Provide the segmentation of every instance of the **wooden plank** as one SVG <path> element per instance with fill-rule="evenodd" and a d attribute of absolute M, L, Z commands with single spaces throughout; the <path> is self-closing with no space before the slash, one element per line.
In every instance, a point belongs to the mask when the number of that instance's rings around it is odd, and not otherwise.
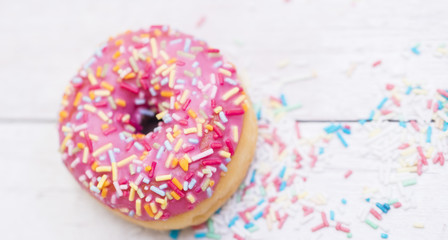
<path fill-rule="evenodd" d="M 413 81 L 428 82 L 435 86 L 446 87 L 446 80 L 448 76 L 447 57 L 437 58 L 432 57 L 436 48 L 448 39 L 446 16 L 435 3 L 403 4 L 384 1 L 350 3 L 346 1 L 293 1 L 288 4 L 280 2 L 242 2 L 234 0 L 217 3 L 174 1 L 158 5 L 140 1 L 130 4 L 118 5 L 102 0 L 98 1 L 73 1 L 65 4 L 59 1 L 35 2 L 30 1 L 1 4 L 0 30 L 7 33 L 0 40 L 2 55 L 0 59 L 1 84 L 0 89 L 0 118 L 56 119 L 60 99 L 65 86 L 81 64 L 91 55 L 97 45 L 112 35 L 130 28 L 136 28 L 158 23 L 165 23 L 207 40 L 212 46 L 221 48 L 228 58 L 237 64 L 241 72 L 246 72 L 251 86 L 266 85 L 273 89 L 273 93 L 284 92 L 290 102 L 299 102 L 310 107 L 297 112 L 294 116 L 301 119 L 356 119 L 365 117 L 370 109 L 378 104 L 376 96 L 380 93 L 385 82 L 396 82 L 405 77 Z M 281 80 L 316 71 L 318 77 L 312 80 L 296 83 L 281 87 L 277 83 Z M 410 48 L 419 43 L 422 54 L 418 56 L 412 54 Z M 276 65 L 286 60 L 292 63 L 280 71 Z M 196 24 L 205 15 L 206 20 L 202 28 L 197 28 Z M 377 67 L 372 69 L 372 64 L 379 60 L 383 62 Z M 354 68 L 351 78 L 345 73 Z M 252 96 L 257 94 L 256 88 L 252 87 Z M 400 14 L 396 14 L 394 9 L 400 9 Z M 49 11 L 35 11 L 42 8 Z"/>
<path fill-rule="evenodd" d="M 96 239 L 104 238 L 111 239 L 168 239 L 168 233 L 148 230 L 130 224 L 111 214 L 103 208 L 77 185 L 60 161 L 60 155 L 57 151 L 57 134 L 54 124 L 42 123 L 37 124 L 11 123 L 1 123 L 0 128 L 0 153 L 4 170 L 0 177 L 2 184 L 0 188 L 2 199 L 0 209 L 3 218 L 9 220 L 3 222 L 3 236 L 7 239 L 45 238 L 50 239 L 77 239 L 81 238 Z M 368 204 L 358 196 L 365 186 L 377 186 L 382 189 L 378 182 L 378 174 L 376 170 L 382 162 L 370 157 L 360 158 L 348 150 L 342 149 L 336 140 L 334 147 L 330 147 L 325 151 L 332 157 L 325 160 L 327 164 L 318 163 L 316 170 L 304 169 L 302 175 L 308 177 L 307 187 L 309 192 L 325 194 L 330 202 L 338 204 L 343 197 L 349 202 L 340 208 L 346 208 L 343 218 L 350 221 L 354 236 L 368 239 L 379 238 L 380 231 L 375 231 L 357 220 L 358 210 Z M 445 205 L 448 194 L 448 176 L 443 168 L 435 167 L 418 179 L 418 184 L 412 187 L 414 193 L 412 197 L 419 208 L 406 211 L 396 210 L 390 212 L 381 223 L 393 231 L 393 237 L 397 239 L 411 239 L 415 238 L 442 239 L 448 235 L 446 229 L 448 210 Z M 299 217 L 287 222 L 283 230 L 268 232 L 263 238 L 279 236 L 285 239 L 292 234 L 302 236 L 307 239 L 312 239 L 319 235 L 310 232 L 309 225 L 303 226 Z M 328 123 L 303 123 L 301 127 L 303 137 L 308 138 L 319 134 Z M 323 230 L 323 238 L 346 239 L 345 234 L 335 234 L 333 230 Z M 411 224 L 418 221 L 425 222 L 425 229 L 414 229 Z M 353 175 L 347 180 L 343 176 L 347 169 L 353 169 Z M 356 145 L 356 137 L 346 138 L 352 146 Z M 310 224 L 319 224 L 320 219 L 314 219 Z M 324 207 L 317 207 L 326 211 L 331 210 Z M 392 124 L 398 128 L 395 123 L 387 123 L 386 127 Z M 181 234 L 188 235 L 188 231 Z M 27 230 L 23 231 L 25 225 Z"/>

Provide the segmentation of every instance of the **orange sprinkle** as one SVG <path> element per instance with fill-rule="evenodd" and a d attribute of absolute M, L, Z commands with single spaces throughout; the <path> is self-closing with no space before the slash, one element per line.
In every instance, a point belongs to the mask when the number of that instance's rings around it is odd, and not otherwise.
<path fill-rule="evenodd" d="M 106 123 L 101 125 L 101 129 L 104 130 L 108 128 L 110 126 Z"/>
<path fill-rule="evenodd" d="M 146 63 L 151 63 L 152 59 L 148 56 L 147 58 L 146 56 Z"/>
<path fill-rule="evenodd" d="M 101 87 L 106 89 L 110 91 L 111 93 L 114 89 L 114 86 L 113 86 L 110 84 L 104 81 L 102 81 L 100 85 L 101 85 Z"/>
<path fill-rule="evenodd" d="M 177 158 L 173 158 L 171 163 L 171 167 L 174 168 L 178 165 L 178 161 L 179 162 Z"/>
<path fill-rule="evenodd" d="M 64 119 L 68 117 L 68 115 L 67 111 L 63 110 L 59 113 L 60 118 Z"/>
<path fill-rule="evenodd" d="M 161 29 L 155 29 L 154 32 L 155 36 L 159 36 L 163 33 L 159 30 Z"/>
<path fill-rule="evenodd" d="M 178 110 L 180 109 L 180 104 L 176 101 L 174 104 L 175 109 Z"/>
<path fill-rule="evenodd" d="M 213 187 L 215 183 L 214 180 L 211 180 L 209 184 L 211 188 L 212 187 Z"/>
<path fill-rule="evenodd" d="M 136 136 L 136 138 L 141 139 L 145 137 L 145 135 L 141 133 L 137 133 Z"/>
<path fill-rule="evenodd" d="M 120 69 L 120 66 L 119 65 L 115 65 L 113 68 L 113 71 L 116 72 Z"/>
<path fill-rule="evenodd" d="M 104 188 L 105 188 L 111 185 L 111 182 L 107 179 L 104 184 Z"/>
<path fill-rule="evenodd" d="M 154 218 L 154 214 L 151 209 L 149 205 L 150 204 L 145 204 L 144 207 L 145 210 L 150 217 Z"/>
<path fill-rule="evenodd" d="M 247 112 L 248 108 L 248 107 L 246 103 L 242 103 L 241 105 L 244 111 Z"/>
<path fill-rule="evenodd" d="M 197 114 L 193 111 L 195 110 L 189 109 L 188 112 L 188 113 L 194 120 L 197 116 Z"/>
<path fill-rule="evenodd" d="M 108 190 L 107 188 L 103 188 L 101 193 L 101 197 L 104 198 L 107 196 Z"/>
<path fill-rule="evenodd" d="M 117 105 L 121 107 L 125 107 L 126 105 L 126 101 L 122 99 L 117 98 L 115 101 Z"/>
<path fill-rule="evenodd" d="M 82 142 L 78 143 L 77 142 L 77 147 L 81 149 L 83 149 L 85 147 L 84 143 L 80 143 Z"/>
<path fill-rule="evenodd" d="M 187 159 L 183 158 L 181 160 L 180 158 L 179 164 L 182 169 L 186 172 L 188 171 L 189 164 Z"/>
<path fill-rule="evenodd" d="M 98 66 L 96 72 L 96 77 L 100 77 L 101 76 L 102 68 L 101 66 Z"/>
<path fill-rule="evenodd" d="M 209 124 L 206 124 L 205 127 L 207 129 L 210 131 L 213 131 L 213 126 Z"/>
<path fill-rule="evenodd" d="M 176 58 L 172 58 L 168 60 L 167 63 L 169 65 L 170 65 L 177 62 L 177 59 Z"/>
<path fill-rule="evenodd" d="M 149 38 L 150 36 L 150 35 L 146 33 L 144 33 L 140 34 L 140 37 L 143 38 Z"/>
<path fill-rule="evenodd" d="M 93 91 L 91 91 L 89 92 L 89 96 L 93 101 L 95 99 L 95 95 Z"/>
<path fill-rule="evenodd" d="M 179 190 L 182 190 L 183 188 L 182 184 L 178 181 L 180 180 L 176 180 L 178 179 L 174 177 L 171 181 L 172 181 L 173 184 L 177 186 Z"/>
<path fill-rule="evenodd" d="M 172 195 L 175 200 L 179 200 L 180 198 L 180 197 L 176 192 L 172 191 L 171 192 L 170 191 L 171 197 Z"/>
<path fill-rule="evenodd" d="M 152 167 L 148 165 L 149 166 L 147 166 L 143 169 L 148 172 L 151 171 Z"/>
<path fill-rule="evenodd" d="M 160 66 L 163 62 L 161 60 L 157 60 L 156 63 L 157 66 Z"/>
<path fill-rule="evenodd" d="M 160 88 L 160 83 L 159 85 L 158 83 L 154 85 L 154 89 L 157 90 L 161 89 Z"/>
<path fill-rule="evenodd" d="M 162 92 L 161 90 L 161 96 L 164 97 L 170 97 L 174 95 L 174 92 L 172 91 L 163 90 Z"/>
<path fill-rule="evenodd" d="M 173 133 L 173 137 L 175 138 L 179 135 L 181 134 L 181 130 L 178 130 Z"/>
<path fill-rule="evenodd" d="M 136 77 L 136 74 L 133 72 L 129 73 L 124 77 L 125 80 L 132 79 Z"/>
<path fill-rule="evenodd" d="M 98 166 L 99 165 L 98 161 L 96 161 L 91 165 L 91 169 L 94 171 L 96 171 L 96 169 Z"/>
<path fill-rule="evenodd" d="M 113 59 L 117 59 L 121 54 L 121 52 L 120 51 L 116 51 L 113 56 Z"/>

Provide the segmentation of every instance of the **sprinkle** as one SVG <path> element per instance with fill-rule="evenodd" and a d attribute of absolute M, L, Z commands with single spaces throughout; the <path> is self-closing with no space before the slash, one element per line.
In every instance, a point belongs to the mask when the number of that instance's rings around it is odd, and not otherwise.
<path fill-rule="evenodd" d="M 165 196 L 165 192 L 162 190 L 154 186 L 152 186 L 151 185 L 150 190 L 159 195 L 163 197 Z"/>
<path fill-rule="evenodd" d="M 212 148 L 209 148 L 209 149 L 191 157 L 192 161 L 196 161 L 203 158 L 210 156 L 214 152 Z"/>
<path fill-rule="evenodd" d="M 336 134 L 339 139 L 343 145 L 343 146 L 347 148 L 348 146 L 347 142 L 345 140 L 339 132 L 336 132 Z"/>
<path fill-rule="evenodd" d="M 405 187 L 411 186 L 417 184 L 417 179 L 415 178 L 410 178 L 412 179 L 403 180 L 402 182 L 402 186 Z"/>
<path fill-rule="evenodd" d="M 107 143 L 109 144 L 106 144 L 99 148 L 95 151 L 92 154 L 93 157 L 97 157 L 98 156 L 104 152 L 112 148 L 113 147 L 112 143 Z"/>
<path fill-rule="evenodd" d="M 365 219 L 365 223 L 369 224 L 368 225 L 374 229 L 377 229 L 378 227 L 379 226 L 370 220 L 369 219 Z"/>
<path fill-rule="evenodd" d="M 132 155 L 122 160 L 117 163 L 117 167 L 121 167 L 126 165 L 132 161 L 132 160 L 137 159 L 137 156 L 136 155 Z"/>
<path fill-rule="evenodd" d="M 172 176 L 171 174 L 166 174 L 168 175 L 162 175 L 156 176 L 156 181 L 164 181 L 171 180 Z"/>

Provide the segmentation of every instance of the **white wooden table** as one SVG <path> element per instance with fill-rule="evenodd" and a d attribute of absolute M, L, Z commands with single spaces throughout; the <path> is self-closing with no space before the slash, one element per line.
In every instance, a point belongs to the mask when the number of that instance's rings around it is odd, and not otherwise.
<path fill-rule="evenodd" d="M 0 153 L 2 163 L 0 178 L 0 233 L 3 239 L 155 239 L 168 238 L 168 234 L 143 229 L 122 221 L 99 207 L 72 179 L 61 163 L 57 147 L 57 114 L 64 87 L 83 61 L 88 58 L 98 44 L 110 36 L 129 29 L 136 29 L 154 24 L 167 24 L 208 41 L 212 46 L 220 48 L 244 73 L 251 85 L 270 84 L 276 91 L 280 86 L 278 82 L 292 78 L 317 73 L 315 78 L 290 84 L 282 90 L 290 102 L 300 102 L 305 106 L 292 114 L 293 118 L 312 121 L 303 125 L 304 131 L 316 131 L 332 120 L 349 121 L 366 118 L 370 110 L 377 105 L 386 82 L 396 83 L 405 78 L 430 84 L 435 87 L 448 88 L 448 55 L 435 57 L 436 49 L 443 44 L 448 44 L 448 2 L 415 0 L 399 1 L 336 0 L 246 1 L 229 0 L 201 1 L 104 1 L 106 0 L 49 1 L 0 1 Z M 396 216 L 389 223 L 390 229 L 397 229 L 393 239 L 448 239 L 448 173 L 443 169 L 424 178 L 416 188 L 415 197 L 419 207 Z M 375 174 L 365 170 L 361 162 L 341 157 L 341 166 L 350 164 L 360 179 L 376 178 Z M 378 235 L 363 225 L 359 239 L 380 239 Z M 425 229 L 412 228 L 412 221 L 425 221 Z M 421 55 L 413 54 L 410 49 L 418 44 Z M 325 177 L 315 186 L 325 189 Z M 285 232 L 294 239 L 302 239 L 293 232 Z M 371 67 L 376 61 L 382 61 L 378 67 Z M 340 194 L 328 188 L 328 194 Z M 205 20 L 201 26 L 197 26 L 201 18 Z M 321 239 L 329 239 L 332 235 L 324 235 Z M 279 64 L 287 65 L 279 70 Z M 352 188 L 343 193 L 349 195 Z"/>

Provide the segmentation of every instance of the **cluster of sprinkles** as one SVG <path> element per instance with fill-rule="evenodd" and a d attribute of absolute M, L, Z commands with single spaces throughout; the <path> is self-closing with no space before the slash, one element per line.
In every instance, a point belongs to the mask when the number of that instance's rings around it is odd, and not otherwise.
<path fill-rule="evenodd" d="M 64 163 L 79 182 L 98 199 L 108 206 L 136 219 L 145 220 L 163 220 L 192 209 L 204 199 L 210 198 L 219 179 L 227 173 L 227 166 L 238 144 L 244 114 L 249 103 L 236 75 L 236 68 L 231 64 L 224 61 L 218 49 L 210 48 L 203 41 L 164 26 L 154 26 L 147 29 L 127 33 L 108 39 L 82 67 L 66 89 L 62 102 L 62 109 L 59 114 L 61 147 Z M 158 125 L 149 133 L 143 133 L 145 119 L 157 119 Z"/>
<path fill-rule="evenodd" d="M 314 235 L 314 239 L 321 239 L 328 234 L 337 239 L 359 237 L 358 230 L 353 226 L 365 225 L 377 239 L 388 239 L 393 237 L 394 230 L 389 228 L 387 219 L 390 212 L 408 211 L 417 207 L 412 189 L 418 182 L 419 177 L 433 168 L 443 167 L 445 163 L 448 129 L 448 90 L 434 88 L 412 83 L 404 79 L 400 84 L 387 84 L 383 89 L 384 95 L 366 118 L 357 123 L 331 123 L 324 127 L 318 136 L 307 136 L 302 131 L 307 123 L 294 122 L 283 109 L 289 106 L 286 95 L 269 96 L 255 102 L 260 131 L 255 160 L 245 180 L 235 195 L 206 223 L 194 227 L 183 235 L 177 231 L 169 236 L 174 239 L 185 237 L 189 239 L 264 239 L 267 232 L 281 232 L 285 225 Z M 376 170 L 380 179 L 375 179 L 358 193 L 357 208 L 349 208 L 352 203 L 345 198 L 336 199 L 321 192 L 314 192 L 308 182 L 319 174 L 330 161 L 339 158 L 333 152 L 335 148 L 357 158 L 367 158 L 383 163 Z M 349 183 L 356 173 L 349 166 L 341 172 L 341 180 Z M 411 228 L 424 228 L 425 224 L 416 218 Z M 357 212 L 356 217 L 345 213 Z"/>

